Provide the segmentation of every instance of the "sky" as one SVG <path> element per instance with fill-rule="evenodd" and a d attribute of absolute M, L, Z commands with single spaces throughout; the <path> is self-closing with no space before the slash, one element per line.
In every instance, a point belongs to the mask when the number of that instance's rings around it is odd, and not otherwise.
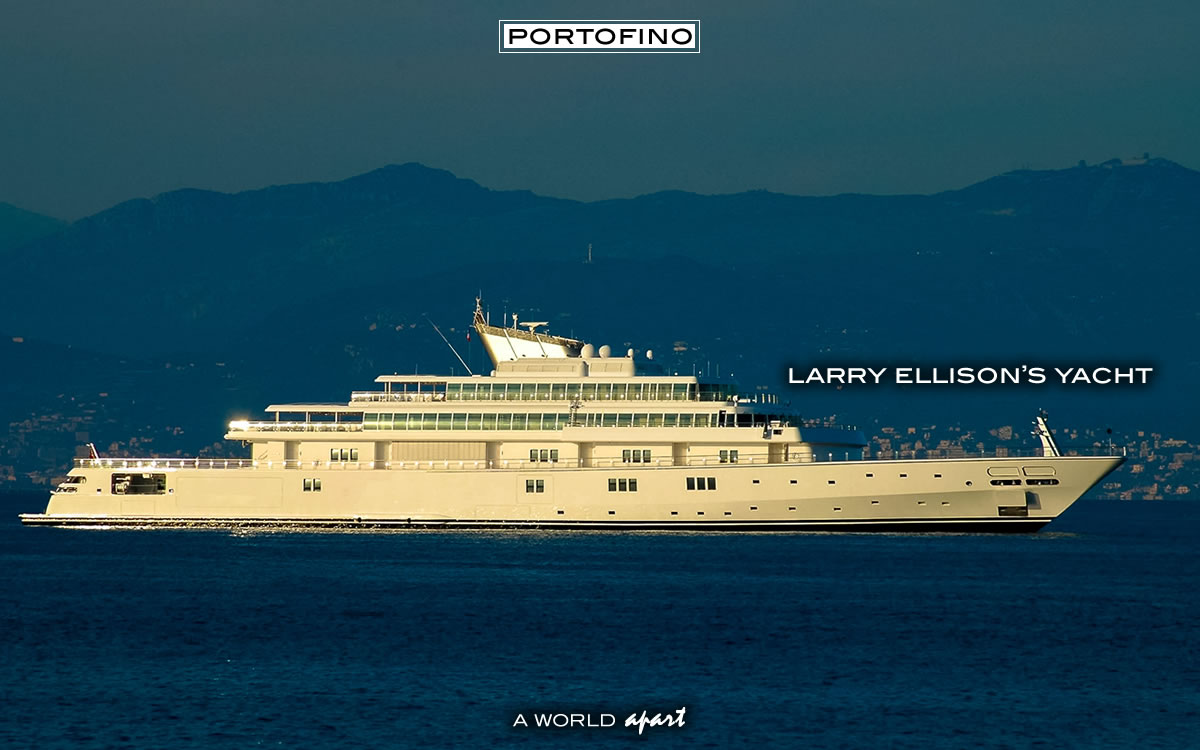
<path fill-rule="evenodd" d="M 274 184 L 343 179 L 390 163 L 421 162 L 498 189 L 527 189 L 546 195 L 587 200 L 628 197 L 668 188 L 713 194 L 762 189 L 795 194 L 926 193 L 957 188 L 1012 169 L 1059 167 L 1149 153 L 1200 168 L 1200 2 L 1021 0 L 714 2 L 404 2 L 389 0 L 50 0 L 0 0 L 0 201 L 65 219 L 79 219 L 124 200 L 186 187 L 238 192 Z M 500 19 L 700 19 L 701 54 L 503 55 L 496 52 Z"/>

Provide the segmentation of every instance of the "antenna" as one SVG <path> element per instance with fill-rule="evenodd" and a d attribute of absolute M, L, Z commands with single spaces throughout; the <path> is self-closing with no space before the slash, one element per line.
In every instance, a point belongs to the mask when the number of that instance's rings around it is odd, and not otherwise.
<path fill-rule="evenodd" d="M 425 316 L 426 319 L 451 350 L 469 374 L 473 375 L 474 374 L 469 367 L 450 342 L 428 316 Z"/>

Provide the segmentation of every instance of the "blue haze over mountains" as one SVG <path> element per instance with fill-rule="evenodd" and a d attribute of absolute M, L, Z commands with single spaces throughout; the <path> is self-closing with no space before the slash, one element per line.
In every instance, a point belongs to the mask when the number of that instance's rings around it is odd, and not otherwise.
<path fill-rule="evenodd" d="M 1200 309 L 1195 290 L 1200 240 L 1200 172 L 1152 157 L 1049 171 L 1016 171 L 968 187 L 932 195 L 800 197 L 763 192 L 708 196 L 674 191 L 588 203 L 487 188 L 418 163 L 387 167 L 339 182 L 289 185 L 231 194 L 186 189 L 128 202 L 68 225 L 8 208 L 0 212 L 0 256 L 8 273 L 0 309 L 8 419 L 61 392 L 107 391 L 120 381 L 157 412 L 178 409 L 199 444 L 217 440 L 230 413 L 255 413 L 269 402 L 343 399 L 382 372 L 462 372 L 425 318 L 435 320 L 480 371 L 484 354 L 463 338 L 478 290 L 498 323 L 503 312 L 551 322 L 551 331 L 624 348 L 651 349 L 672 371 L 731 370 L 744 387 L 770 386 L 814 416 L 833 414 L 871 430 L 871 417 L 896 425 L 981 420 L 980 427 L 1021 422 L 1043 405 L 1075 425 L 1200 431 L 1200 415 L 1189 407 L 1200 384 Z M 1147 388 L 993 389 L 832 389 L 784 385 L 787 365 L 901 363 L 925 365 L 1123 363 L 1156 366 L 1155 384 Z M 191 373 L 174 379 L 158 372 L 186 361 Z M 595 262 L 583 263 L 590 242 Z M 186 387 L 186 404 L 172 394 Z"/>

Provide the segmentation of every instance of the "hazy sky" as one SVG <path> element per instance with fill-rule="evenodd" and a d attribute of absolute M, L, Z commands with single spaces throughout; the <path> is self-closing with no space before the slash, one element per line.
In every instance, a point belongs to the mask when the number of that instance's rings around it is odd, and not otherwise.
<path fill-rule="evenodd" d="M 1009 169 L 1057 167 L 1149 152 L 1200 168 L 1200 2 L 941 1 L 639 2 L 618 3 L 181 0 L 0 0 L 0 200 L 67 219 L 89 214 L 126 199 L 188 186 L 233 191 L 289 182 L 340 179 L 390 163 L 420 161 L 495 188 L 527 188 L 543 194 L 591 200 L 673 189 L 722 193 L 757 188 L 800 194 L 929 192 L 958 187 Z M 499 18 L 701 19 L 700 55 L 499 55 L 496 50 Z"/>

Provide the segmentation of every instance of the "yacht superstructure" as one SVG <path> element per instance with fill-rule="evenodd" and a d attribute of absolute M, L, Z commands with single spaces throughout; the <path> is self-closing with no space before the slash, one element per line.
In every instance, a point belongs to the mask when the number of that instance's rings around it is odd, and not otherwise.
<path fill-rule="evenodd" d="M 353 393 L 347 403 L 269 405 L 267 421 L 232 421 L 225 438 L 247 444 L 249 456 L 241 459 L 81 458 L 52 495 L 46 513 L 21 516 L 26 524 L 61 525 L 346 527 L 468 527 L 625 529 L 820 530 L 953 530 L 1034 531 L 1054 518 L 1125 459 L 1117 456 L 1061 456 L 1040 416 L 1041 456 L 892 460 L 863 459 L 864 435 L 855 428 L 805 421 L 768 395 L 741 397 L 733 381 L 657 373 L 654 362 L 535 330 L 545 323 L 490 326 L 477 301 L 474 326 L 496 368 L 487 376 L 382 375 L 377 390 Z"/>

